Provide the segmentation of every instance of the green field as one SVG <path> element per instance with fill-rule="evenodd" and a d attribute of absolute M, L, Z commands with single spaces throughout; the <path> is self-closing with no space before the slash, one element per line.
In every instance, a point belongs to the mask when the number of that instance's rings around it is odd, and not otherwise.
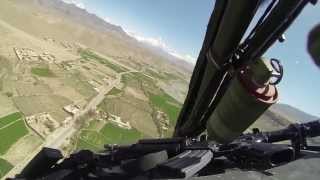
<path fill-rule="evenodd" d="M 106 124 L 99 132 L 107 138 L 106 144 L 127 144 L 136 142 L 139 139 L 143 137 L 143 133 L 142 135 L 138 130 L 134 129 L 129 130 L 120 128 L 114 125 L 109 123 L 110 124 Z"/>
<path fill-rule="evenodd" d="M 55 77 L 55 75 L 49 68 L 45 67 L 34 67 L 31 69 L 31 73 L 38 76 L 43 77 Z"/>
<path fill-rule="evenodd" d="M 103 143 L 100 142 L 105 141 L 105 138 L 102 136 L 97 132 L 100 127 L 104 126 L 104 122 L 96 120 L 91 120 L 93 121 L 90 121 L 89 125 L 88 125 L 82 129 L 80 135 L 78 139 L 77 146 L 77 150 L 85 149 L 89 149 L 95 151 L 97 151 L 102 150 L 103 146 Z M 101 140 L 102 138 L 102 141 Z"/>
<path fill-rule="evenodd" d="M 90 120 L 90 124 L 84 129 L 92 130 L 95 130 L 100 129 L 104 126 L 104 122 L 102 121 L 97 120 L 93 120 L 91 122 Z"/>
<path fill-rule="evenodd" d="M 126 86 L 128 86 L 129 83 L 133 81 L 138 81 L 134 79 L 134 77 L 133 73 L 128 73 L 130 74 L 126 74 L 122 75 L 121 79 L 121 83 L 122 83 Z"/>
<path fill-rule="evenodd" d="M 146 69 L 145 72 L 147 74 L 155 78 L 165 80 L 175 80 L 180 78 L 176 75 L 171 73 L 165 72 L 158 72 L 160 73 L 153 71 L 155 70 L 150 69 Z"/>
<path fill-rule="evenodd" d="M 146 76 L 140 73 L 131 73 L 129 74 L 125 74 L 122 78 L 122 83 L 126 84 L 125 85 L 125 86 L 129 86 L 134 88 L 138 88 L 142 90 L 148 95 L 151 106 L 156 107 L 154 108 L 159 109 L 168 115 L 170 121 L 170 125 L 173 126 L 175 125 L 177 119 L 182 106 L 182 104 L 177 101 L 157 86 L 155 81 L 149 77 Z"/>
<path fill-rule="evenodd" d="M 1 155 L 5 154 L 10 147 L 17 141 L 28 133 L 28 131 L 25 125 L 23 120 L 19 121 L 18 121 L 11 125 L 5 128 L 1 129 L 0 130 L 0 155 Z"/>
<path fill-rule="evenodd" d="M 103 64 L 108 67 L 119 73 L 123 72 L 128 71 L 128 69 L 119 65 L 114 64 L 110 62 L 111 61 L 107 59 L 102 57 L 87 49 L 79 49 L 78 52 L 83 59 L 88 60 L 95 60 L 102 64 Z"/>
<path fill-rule="evenodd" d="M 0 179 L 8 173 L 13 167 L 13 165 L 12 165 L 8 162 L 5 160 L 0 158 Z"/>
<path fill-rule="evenodd" d="M 158 91 L 160 90 L 156 84 L 156 81 L 153 79 L 145 75 L 138 72 L 134 72 L 132 73 L 123 75 L 121 81 L 124 85 L 126 87 L 130 87 L 143 90 L 145 92 L 152 92 L 157 94 L 162 92 Z"/>
<path fill-rule="evenodd" d="M 106 95 L 116 95 L 122 92 L 120 89 L 114 87 L 110 90 L 112 91 L 108 91 L 110 92 Z"/>
<path fill-rule="evenodd" d="M 114 125 L 109 123 L 105 125 L 104 126 L 101 130 L 97 131 L 93 130 L 93 126 L 94 128 L 96 123 L 91 122 L 89 126 L 81 131 L 80 135 L 78 140 L 77 147 L 78 150 L 83 149 L 89 149 L 95 151 L 97 151 L 102 150 L 104 145 L 107 144 L 127 144 L 134 143 L 139 139 L 143 137 L 142 133 L 141 133 L 135 129 L 128 130 L 120 128 Z"/>
<path fill-rule="evenodd" d="M 179 103 L 177 101 L 167 94 L 163 92 L 161 95 L 150 94 L 149 97 L 150 100 L 153 105 L 161 110 L 167 114 L 169 118 L 170 122 L 171 125 L 175 125 L 177 119 L 182 105 Z"/>
<path fill-rule="evenodd" d="M 77 146 L 77 150 L 91 150 L 97 152 L 102 150 L 102 147 L 97 147 L 93 145 L 88 143 L 87 141 L 80 139 L 78 139 Z"/>
<path fill-rule="evenodd" d="M 102 149 L 103 147 L 103 146 L 107 140 L 103 135 L 96 131 L 90 130 L 82 130 L 80 135 L 80 139 L 86 142 L 86 143 L 91 145 L 92 146 L 96 147 L 98 149 Z"/>
<path fill-rule="evenodd" d="M 17 112 L 12 114 L 11 114 L 4 117 L 0 118 L 0 128 L 1 128 L 12 122 L 13 122 L 21 118 L 21 116 L 22 118 L 21 113 Z"/>
<path fill-rule="evenodd" d="M 146 69 L 145 72 L 147 74 L 155 78 L 160 79 L 165 79 L 165 77 L 161 74 L 154 71 L 150 69 Z"/>

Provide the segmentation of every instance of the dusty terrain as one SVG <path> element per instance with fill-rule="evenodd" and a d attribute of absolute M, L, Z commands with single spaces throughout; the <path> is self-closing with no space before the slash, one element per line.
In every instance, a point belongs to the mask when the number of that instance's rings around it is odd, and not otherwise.
<path fill-rule="evenodd" d="M 91 148 L 87 146 L 80 146 L 79 141 L 83 144 L 94 144 L 90 138 L 85 141 L 80 137 L 91 137 L 92 134 L 84 136 L 81 129 L 85 129 L 89 122 L 100 117 L 99 113 L 91 114 L 97 109 L 101 113 L 114 115 L 126 123 L 130 123 L 132 130 L 126 130 L 113 126 L 109 126 L 107 122 L 92 129 L 98 139 L 94 138 L 101 145 L 108 142 L 114 136 L 124 142 L 122 135 L 131 134 L 132 139 L 144 137 L 158 137 L 163 136 L 168 128 L 173 128 L 173 124 L 165 123 L 159 123 L 156 114 L 162 112 L 169 115 L 163 115 L 161 121 L 169 123 L 168 116 L 177 116 L 178 110 L 168 113 L 165 104 L 176 100 L 182 102 L 186 92 L 190 71 L 173 64 L 162 56 L 153 53 L 128 35 L 119 27 L 99 21 L 99 18 L 73 6 L 61 4 L 59 0 L 50 1 L 46 0 L 2 0 L 0 6 L 0 118 L 15 112 L 21 112 L 23 124 L 27 130 L 27 135 L 15 140 L 0 158 L 15 166 L 9 175 L 16 173 L 44 146 L 48 146 L 56 148 L 64 148 L 65 152 L 69 152 L 80 147 Z M 42 114 L 47 114 L 56 124 L 49 123 L 38 118 Z M 77 111 L 65 111 L 66 106 L 76 107 Z M 179 90 L 173 90 L 173 84 L 177 84 Z M 82 20 L 77 19 L 76 14 L 82 16 Z M 152 97 L 158 95 L 158 100 Z M 177 108 L 182 107 L 180 102 Z M 169 91 L 163 91 L 164 87 Z M 172 96 L 170 100 L 166 98 Z"/>
<path fill-rule="evenodd" d="M 105 22 L 96 16 L 74 6 L 63 3 L 59 0 L 1 0 L 0 7 L 0 119 L 15 112 L 21 112 L 23 117 L 19 120 L 21 127 L 27 129 L 26 135 L 16 139 L 0 158 L 5 160 L 14 167 L 7 176 L 12 176 L 23 168 L 42 147 L 47 146 L 61 149 L 66 154 L 78 149 L 100 150 L 105 143 L 129 143 L 144 137 L 163 137 L 171 135 L 178 115 L 187 92 L 188 83 L 191 75 L 192 67 L 173 58 L 168 59 L 152 51 L 129 36 L 120 27 Z M 287 125 L 288 121 L 276 117 L 270 112 L 259 119 L 253 126 L 271 130 Z M 58 125 L 52 125 L 44 123 L 36 118 L 30 124 L 26 119 L 39 114 L 49 114 Z M 107 117 L 112 116 L 119 118 L 121 122 L 130 124 L 131 129 L 126 129 L 116 124 L 111 124 Z M 43 129 L 50 129 L 48 134 L 43 135 Z M 69 111 L 64 107 L 73 107 Z"/>

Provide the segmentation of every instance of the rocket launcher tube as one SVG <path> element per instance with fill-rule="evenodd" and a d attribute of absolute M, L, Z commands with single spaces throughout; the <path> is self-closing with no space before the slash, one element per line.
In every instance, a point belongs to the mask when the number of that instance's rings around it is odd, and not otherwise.
<path fill-rule="evenodd" d="M 228 61 L 232 54 L 238 46 L 240 41 L 249 25 L 252 19 L 255 14 L 259 4 L 260 0 L 248 0 L 244 1 L 229 1 L 222 19 L 218 32 L 210 50 L 212 54 L 213 59 L 209 59 L 216 64 L 218 69 L 227 61 Z"/>
<path fill-rule="evenodd" d="M 240 71 L 232 80 L 229 87 L 215 110 L 211 115 L 207 123 L 207 130 L 209 139 L 221 143 L 228 143 L 235 139 L 253 123 L 273 104 L 277 102 L 278 98 L 278 93 L 276 87 L 270 84 L 270 78 L 272 73 L 272 69 L 268 61 L 264 59 L 257 60 L 249 66 Z"/>
<path fill-rule="evenodd" d="M 183 109 L 176 126 L 175 137 L 183 137 L 187 136 L 190 137 L 195 136 L 194 132 L 200 127 L 200 120 L 203 115 L 210 104 L 216 91 L 218 88 L 220 83 L 223 79 L 226 72 L 224 64 L 226 64 L 238 46 L 257 9 L 260 0 L 246 0 L 244 1 L 228 1 L 225 8 L 217 29 L 217 33 L 205 53 L 205 58 L 204 60 L 209 62 L 203 70 L 202 77 L 198 80 L 200 84 L 198 86 L 192 101 L 192 109 L 190 106 L 188 111 Z M 189 99 L 189 94 L 187 99 Z"/>
<path fill-rule="evenodd" d="M 311 56 L 313 59 L 315 64 L 320 68 L 320 24 L 319 24 L 309 33 L 308 40 L 308 51 Z"/>

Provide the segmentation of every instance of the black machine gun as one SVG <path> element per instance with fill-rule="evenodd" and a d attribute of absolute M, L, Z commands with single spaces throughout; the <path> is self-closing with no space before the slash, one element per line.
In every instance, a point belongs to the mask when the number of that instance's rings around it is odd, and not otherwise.
<path fill-rule="evenodd" d="M 267 169 L 287 163 L 296 159 L 301 155 L 300 150 L 310 148 L 307 143 L 307 138 L 320 136 L 320 121 L 313 121 L 308 123 L 298 124 L 292 124 L 285 128 L 277 131 L 265 132 L 261 132 L 255 128 L 252 133 L 244 134 L 240 136 L 232 142 L 225 144 L 220 144 L 206 140 L 205 135 L 198 139 L 175 138 L 163 139 L 148 139 L 140 140 L 134 144 L 122 146 L 114 145 L 106 145 L 105 150 L 99 153 L 94 153 L 87 150 L 82 150 L 74 154 L 60 162 L 63 158 L 59 150 L 46 148 L 41 151 L 15 179 L 55 179 L 59 180 L 70 179 L 166 179 L 182 178 L 183 179 L 198 175 L 206 171 L 210 171 L 206 167 L 219 159 L 223 158 L 227 161 L 234 163 L 236 167 L 247 169 Z M 277 142 L 285 141 L 290 140 L 292 144 L 278 144 Z"/>

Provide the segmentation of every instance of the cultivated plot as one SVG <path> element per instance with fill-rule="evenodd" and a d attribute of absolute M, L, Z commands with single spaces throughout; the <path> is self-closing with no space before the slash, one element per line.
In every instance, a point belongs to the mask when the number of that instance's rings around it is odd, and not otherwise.
<path fill-rule="evenodd" d="M 0 179 L 4 176 L 13 168 L 13 165 L 12 165 L 8 162 L 5 160 L 0 158 Z"/>
<path fill-rule="evenodd" d="M 13 113 L 15 114 L 11 114 L 0 119 L 1 124 L 0 125 L 0 155 L 2 155 L 6 153 L 8 149 L 22 137 L 29 133 L 25 125 L 25 123 L 20 114 L 18 113 Z"/>
<path fill-rule="evenodd" d="M 88 149 L 96 151 L 102 150 L 105 144 L 127 144 L 134 143 L 139 139 L 143 138 L 144 136 L 143 134 L 135 129 L 124 129 L 117 126 L 113 124 L 104 122 L 105 123 L 101 124 L 102 121 L 96 120 L 92 120 L 88 126 L 82 130 L 78 138 L 77 143 L 77 149 Z M 102 127 L 101 129 L 101 125 L 103 125 Z"/>
<path fill-rule="evenodd" d="M 61 108 L 72 103 L 71 101 L 64 97 L 55 95 L 41 95 L 39 96 L 24 96 L 14 97 L 13 99 L 16 105 L 21 112 L 26 116 L 28 116 L 40 113 L 46 112 L 51 114 L 53 118 L 60 122 L 64 120 L 68 116 L 70 116 Z"/>

